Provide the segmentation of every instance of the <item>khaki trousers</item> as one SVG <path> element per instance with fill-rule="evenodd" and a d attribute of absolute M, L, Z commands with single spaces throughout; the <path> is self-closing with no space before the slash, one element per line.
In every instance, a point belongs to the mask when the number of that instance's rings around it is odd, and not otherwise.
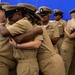
<path fill-rule="evenodd" d="M 39 75 L 39 69 L 37 61 L 34 57 L 33 59 L 29 59 L 21 60 L 18 61 L 17 71 L 17 75 Z"/>
<path fill-rule="evenodd" d="M 17 75 L 16 72 L 16 68 L 12 70 L 10 70 L 9 66 L 8 66 L 2 62 L 0 62 L 0 75 Z"/>
<path fill-rule="evenodd" d="M 59 39 L 57 43 L 58 52 L 60 55 L 61 51 L 61 46 L 63 42 L 64 38 L 65 37 L 63 37 Z"/>
<path fill-rule="evenodd" d="M 44 75 L 65 75 L 65 72 L 64 63 L 60 55 L 59 54 L 55 54 L 55 55 L 51 57 L 44 60 L 40 61 L 39 62 L 40 69 L 43 74 Z"/>
<path fill-rule="evenodd" d="M 66 74 L 68 74 L 71 63 L 73 55 L 74 49 L 74 44 L 69 43 L 65 42 L 64 41 L 61 47 L 61 51 L 60 55 L 61 55 L 64 61 L 66 72 Z"/>

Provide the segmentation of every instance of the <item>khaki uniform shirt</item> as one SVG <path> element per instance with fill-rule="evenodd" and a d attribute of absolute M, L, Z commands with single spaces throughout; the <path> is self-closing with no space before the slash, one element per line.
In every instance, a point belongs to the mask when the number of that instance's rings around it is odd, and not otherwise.
<path fill-rule="evenodd" d="M 42 42 L 43 40 L 42 44 L 37 51 L 38 53 L 38 60 L 40 61 L 44 59 L 49 58 L 56 54 L 56 52 L 55 51 L 52 43 L 46 30 L 44 27 L 42 27 L 43 31 L 42 38 L 43 36 Z"/>
<path fill-rule="evenodd" d="M 12 47 L 9 43 L 9 37 L 2 37 L 1 32 L 0 35 L 0 56 L 7 58 L 7 59 L 11 59 L 12 61 L 13 57 L 12 52 Z M 7 26 L 6 24 L 5 26 Z"/>
<path fill-rule="evenodd" d="M 59 30 L 57 24 L 55 22 L 51 22 L 49 21 L 47 25 L 44 26 L 46 29 L 50 37 L 59 37 Z"/>
<path fill-rule="evenodd" d="M 66 28 L 69 33 L 71 33 L 71 30 L 72 32 L 74 25 L 75 27 L 75 20 L 74 19 L 70 19 L 72 20 L 68 21 Z M 70 43 L 74 43 L 74 40 L 69 39 L 65 34 L 65 36 L 64 41 Z"/>
<path fill-rule="evenodd" d="M 10 70 L 11 69 L 14 69 L 16 65 L 14 61 L 13 54 L 13 47 L 10 43 L 9 45 L 9 38 L 11 37 L 2 37 L 1 32 L 0 35 L 0 63 L 1 61 L 0 65 L 2 63 L 3 66 L 5 63 L 6 66 L 4 67 L 8 66 Z M 8 24 L 4 25 L 7 26 L 8 26 Z"/>
<path fill-rule="evenodd" d="M 64 28 L 67 24 L 68 23 L 64 20 L 60 19 L 59 21 L 54 21 L 57 23 L 59 30 L 59 32 L 60 36 L 64 35 Z"/>

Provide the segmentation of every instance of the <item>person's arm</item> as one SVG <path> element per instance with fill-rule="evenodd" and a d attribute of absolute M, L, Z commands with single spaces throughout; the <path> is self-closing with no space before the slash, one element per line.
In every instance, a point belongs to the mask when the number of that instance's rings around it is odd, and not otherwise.
<path fill-rule="evenodd" d="M 57 24 L 54 28 L 53 36 L 51 38 L 52 43 L 55 44 L 58 42 L 60 36 L 59 33 L 58 25 Z"/>
<path fill-rule="evenodd" d="M 75 38 L 75 33 L 74 31 L 71 35 L 67 30 L 65 26 L 64 30 L 66 35 L 71 39 Z"/>
<path fill-rule="evenodd" d="M 12 36 L 15 37 L 13 36 L 19 35 L 26 32 L 27 28 L 28 30 L 28 27 L 30 32 L 33 28 L 33 27 L 30 22 L 26 20 L 27 21 L 21 20 L 20 20 L 16 22 L 11 25 L 7 26 L 8 27 L 2 26 L 1 26 L 0 30 L 1 28 L 1 35 L 5 37 L 11 36 L 8 34 L 8 31 L 11 35 Z"/>
<path fill-rule="evenodd" d="M 9 32 L 5 26 L 6 25 L 0 25 L 0 32 L 3 37 L 6 37 L 11 36 L 10 32 Z"/>
<path fill-rule="evenodd" d="M 18 44 L 12 42 L 16 42 L 12 39 L 11 38 L 10 42 L 13 46 L 23 49 L 36 49 L 40 47 L 44 39 L 42 35 L 39 35 L 35 37 L 34 40 L 35 41 L 31 41 L 26 43 Z"/>
<path fill-rule="evenodd" d="M 31 31 L 32 32 L 25 33 L 21 35 L 14 37 L 14 40 L 18 43 L 22 43 L 27 42 L 33 39 L 38 35 L 44 34 L 43 33 L 43 32 L 42 28 L 38 27 L 40 28 L 37 28 Z"/>
<path fill-rule="evenodd" d="M 11 39 L 10 41 L 9 39 L 9 43 L 15 47 L 15 48 L 24 49 L 37 49 L 41 46 L 42 42 L 43 41 L 37 40 L 31 41 L 26 43 L 18 44 L 13 40 L 15 39 Z"/>

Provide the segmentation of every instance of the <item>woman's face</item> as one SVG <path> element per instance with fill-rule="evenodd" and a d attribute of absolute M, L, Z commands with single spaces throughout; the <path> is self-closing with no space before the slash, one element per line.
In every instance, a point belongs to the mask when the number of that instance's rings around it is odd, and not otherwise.
<path fill-rule="evenodd" d="M 12 16 L 13 17 L 8 18 L 9 22 L 10 23 L 14 23 L 20 19 L 22 18 L 22 14 L 21 11 L 17 11 L 19 12 L 15 12 Z"/>

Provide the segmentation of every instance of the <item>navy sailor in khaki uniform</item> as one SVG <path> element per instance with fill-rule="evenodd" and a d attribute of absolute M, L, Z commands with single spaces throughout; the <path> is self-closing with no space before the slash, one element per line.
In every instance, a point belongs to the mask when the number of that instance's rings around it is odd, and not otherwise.
<path fill-rule="evenodd" d="M 13 24 L 5 28 L 4 26 L 5 33 L 4 31 L 3 36 L 12 36 L 13 37 L 17 35 L 21 35 L 20 34 L 29 32 L 33 30 L 33 26 L 32 25 L 25 16 L 23 19 L 23 14 L 22 13 L 23 9 L 25 12 L 26 10 L 30 11 L 30 9 L 26 9 L 25 11 L 25 8 L 21 6 L 6 6 L 8 7 L 4 7 L 6 11 L 6 13 L 9 15 L 7 16 L 10 23 L 14 23 Z M 39 71 L 39 69 L 36 56 L 37 54 L 37 48 L 36 50 L 32 49 L 33 50 L 29 49 L 16 49 L 14 46 L 13 48 L 13 52 L 14 52 L 13 56 L 15 57 L 18 62 L 17 67 L 17 75 L 38 75 Z M 34 12 L 36 9 L 36 7 L 31 6 L 34 8 Z"/>
<path fill-rule="evenodd" d="M 17 48 L 27 48 L 27 47 L 31 48 L 31 49 L 36 47 L 38 44 L 39 48 L 37 50 L 37 54 L 38 52 L 37 56 L 40 69 L 43 74 L 44 75 L 65 75 L 65 70 L 63 61 L 60 55 L 56 53 L 53 46 L 48 34 L 44 27 L 42 27 L 43 31 L 43 34 L 38 37 L 38 40 L 41 41 L 42 41 L 42 43 L 40 47 L 40 43 L 38 43 L 34 38 L 34 40 L 30 42 L 19 44 L 17 44 Z M 39 27 L 41 26 L 34 25 L 34 27 L 33 25 L 34 29 Z M 14 41 L 13 40 L 9 43 L 13 44 Z M 33 16 L 36 14 L 31 15 Z M 33 44 L 30 43 L 32 42 Z"/>
<path fill-rule="evenodd" d="M 58 9 L 54 9 L 54 22 L 56 22 L 58 26 L 59 31 L 59 35 L 60 37 L 57 43 L 58 51 L 59 49 L 59 55 L 61 51 L 60 50 L 64 37 L 64 27 L 66 26 L 67 22 L 61 18 L 63 18 L 63 11 L 62 11 Z"/>
<path fill-rule="evenodd" d="M 75 39 L 72 39 L 65 34 L 65 37 L 61 46 L 61 55 L 64 61 L 66 70 L 66 74 L 68 75 L 71 63 L 72 62 L 73 54 L 75 47 Z M 71 34 L 73 32 L 75 25 L 75 9 L 74 9 L 69 12 L 71 15 L 72 19 L 69 21 L 68 22 L 66 28 L 67 31 L 69 31 L 67 32 Z M 75 35 L 75 34 L 74 33 L 74 35 Z"/>
<path fill-rule="evenodd" d="M 57 53 L 58 53 L 58 49 L 56 44 L 60 36 L 59 35 L 59 30 L 57 24 L 54 22 L 52 22 L 49 20 L 52 13 L 52 9 L 48 7 L 44 6 L 40 6 L 42 7 L 39 7 L 36 13 L 37 13 L 41 16 L 43 24 L 43 27 L 45 27 L 47 31 L 52 42 L 54 46 Z"/>
<path fill-rule="evenodd" d="M 1 30 L 0 33 L 0 75 L 16 75 L 15 69 L 16 65 L 16 64 L 13 57 L 13 53 L 12 49 L 13 49 L 12 45 L 9 44 L 9 38 L 11 37 L 3 37 L 1 34 Z M 2 30 L 1 25 L 5 25 L 6 26 L 5 24 L 7 23 L 7 19 L 5 18 L 6 16 L 5 17 L 5 12 L 3 8 L 1 7 L 4 6 L 8 6 L 9 4 L 5 2 L 1 2 L 3 3 L 0 3 L 0 27 Z"/>

